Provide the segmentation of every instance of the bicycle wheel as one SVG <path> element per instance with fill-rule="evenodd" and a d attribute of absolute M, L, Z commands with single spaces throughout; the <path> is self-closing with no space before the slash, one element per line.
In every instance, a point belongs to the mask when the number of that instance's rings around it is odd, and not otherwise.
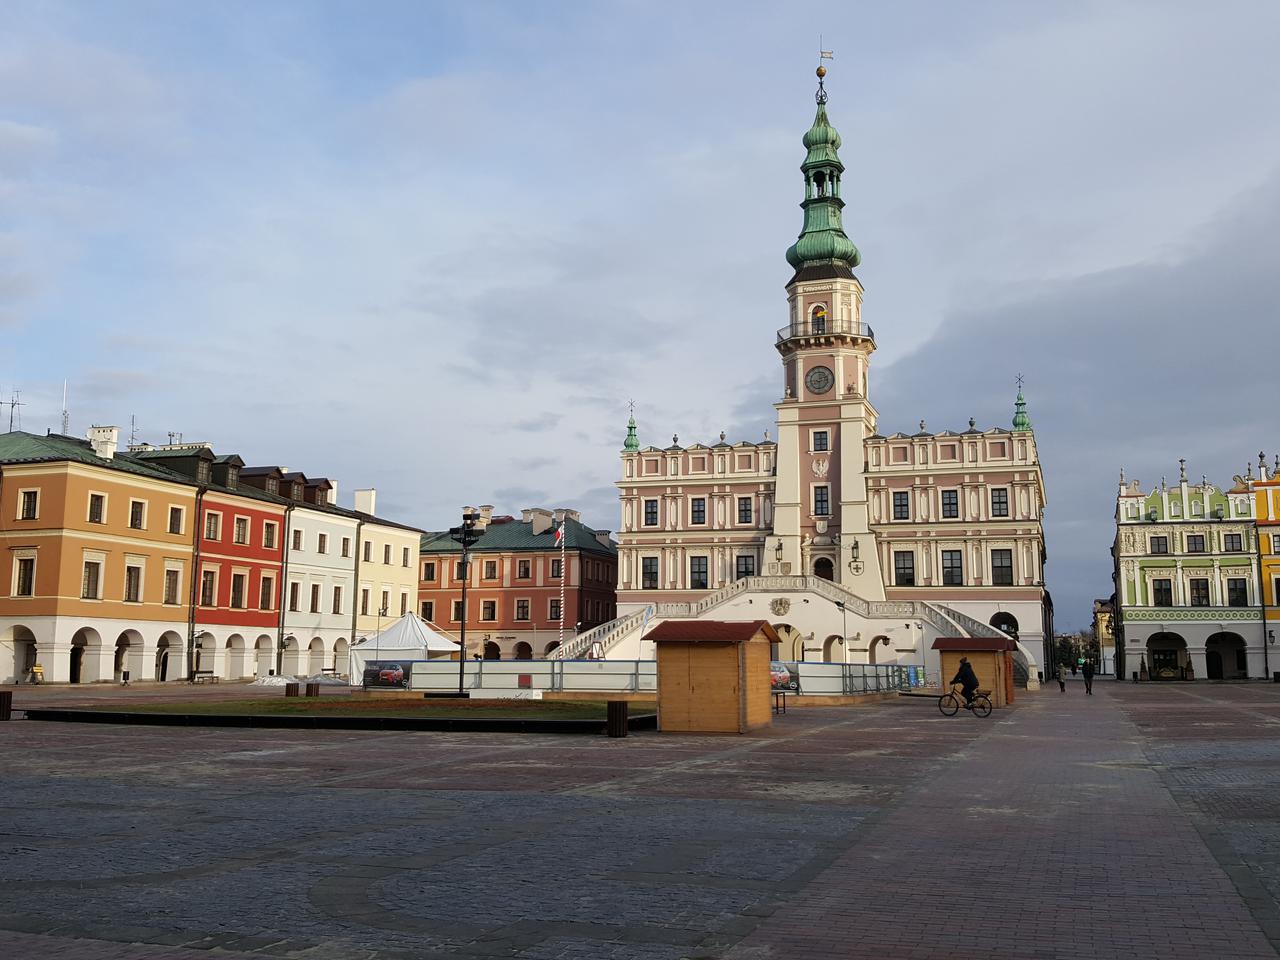
<path fill-rule="evenodd" d="M 959 700 L 954 694 L 950 693 L 941 696 L 938 701 L 938 706 L 941 713 L 945 716 L 954 716 L 958 711 L 960 705 Z"/>
<path fill-rule="evenodd" d="M 973 712 L 975 716 L 984 718 L 990 715 L 992 711 L 992 703 L 988 697 L 980 695 L 975 698 L 973 702 Z"/>

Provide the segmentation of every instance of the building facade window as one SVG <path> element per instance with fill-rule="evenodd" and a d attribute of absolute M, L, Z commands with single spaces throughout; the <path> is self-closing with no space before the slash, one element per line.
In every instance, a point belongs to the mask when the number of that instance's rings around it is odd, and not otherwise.
<path fill-rule="evenodd" d="M 220 514 L 214 513 L 209 513 L 206 515 L 205 536 L 206 540 L 218 541 L 220 534 Z"/>
<path fill-rule="evenodd" d="M 1161 607 L 1173 607 L 1172 579 L 1154 579 L 1152 582 L 1152 602 L 1154 606 Z"/>
<path fill-rule="evenodd" d="M 943 490 L 941 493 L 941 499 L 942 517 L 945 519 L 955 519 L 959 517 L 959 499 L 957 490 Z"/>
<path fill-rule="evenodd" d="M 299 529 L 292 530 L 292 549 L 295 551 L 300 551 L 303 547 L 303 531 Z"/>
<path fill-rule="evenodd" d="M 1187 537 L 1187 552 L 1192 553 L 1205 553 L 1205 538 L 1203 534 L 1189 534 Z"/>
<path fill-rule="evenodd" d="M 88 522 L 95 523 L 105 523 L 106 500 L 105 495 L 99 494 L 90 494 L 89 499 Z"/>
<path fill-rule="evenodd" d="M 1243 552 L 1243 538 L 1241 534 L 1237 533 L 1228 533 L 1224 535 L 1224 550 L 1227 552 Z"/>
<path fill-rule="evenodd" d="M 310 588 L 310 599 L 309 612 L 314 613 L 319 613 L 321 604 L 321 588 L 320 584 L 312 584 Z"/>
<path fill-rule="evenodd" d="M 399 615 L 402 617 L 405 616 L 408 610 L 409 600 L 408 592 L 402 591 L 400 595 Z"/>
<path fill-rule="evenodd" d="M 84 561 L 82 573 L 82 584 L 81 599 L 100 599 L 101 572 L 101 563 L 97 561 Z"/>
<path fill-rule="evenodd" d="M 434 601 L 421 601 L 421 618 L 429 622 L 434 620 Z"/>
<path fill-rule="evenodd" d="M 1161 554 L 1169 554 L 1168 540 L 1168 536 L 1152 536 L 1150 539 L 1150 552 L 1154 555 Z"/>
<path fill-rule="evenodd" d="M 644 501 L 644 526 L 658 526 L 658 501 L 655 499 L 649 499 Z"/>
<path fill-rule="evenodd" d="M 297 582 L 291 582 L 289 586 L 289 612 L 299 612 L 300 608 L 300 584 Z"/>
<path fill-rule="evenodd" d="M 276 542 L 278 531 L 278 524 L 271 521 L 265 521 L 263 527 L 263 547 L 266 549 L 274 549 Z"/>
<path fill-rule="evenodd" d="M 452 614 L 451 619 L 455 622 L 460 622 L 462 615 L 462 604 L 460 600 L 454 600 L 452 606 Z"/>
<path fill-rule="evenodd" d="M 488 622 L 496 621 L 496 601 L 492 600 L 484 600 L 481 604 L 481 620 Z"/>
<path fill-rule="evenodd" d="M 17 559 L 16 564 L 14 590 L 13 595 L 17 597 L 34 597 L 35 567 L 36 561 L 34 557 L 22 557 Z"/>
<path fill-rule="evenodd" d="M 1209 580 L 1206 578 L 1192 578 L 1190 581 L 1190 606 L 1210 606 L 1210 599 Z"/>
<path fill-rule="evenodd" d="M 318 533 L 317 538 L 317 553 L 322 554 L 327 554 L 328 542 L 328 535 L 325 533 Z"/>
<path fill-rule="evenodd" d="M 560 579 L 562 576 L 562 562 L 559 558 L 551 559 L 550 570 L 550 579 Z"/>
<path fill-rule="evenodd" d="M 1243 578 L 1228 578 L 1227 583 L 1227 602 L 1229 607 L 1248 607 L 1248 599 L 1247 580 Z"/>
<path fill-rule="evenodd" d="M 991 517 L 1009 517 L 1009 490 L 1002 488 L 991 489 Z"/>
<path fill-rule="evenodd" d="M 213 607 L 216 602 L 216 573 L 211 570 L 202 571 L 201 582 L 201 597 L 200 602 L 202 606 L 209 607 Z"/>
<path fill-rule="evenodd" d="M 820 485 L 813 488 L 814 502 L 814 516 L 830 516 L 829 487 L 824 485 Z"/>
<path fill-rule="evenodd" d="M 136 603 L 141 601 L 141 590 L 142 570 L 140 566 L 126 564 L 125 571 L 124 601 Z"/>
<path fill-rule="evenodd" d="M 383 552 L 383 561 L 384 565 L 390 565 L 392 561 L 391 558 L 391 552 L 392 548 L 390 544 L 385 544 Z"/>
<path fill-rule="evenodd" d="M 231 589 L 231 607 L 234 609 L 243 609 L 246 605 L 247 575 L 239 573 L 232 574 Z"/>
<path fill-rule="evenodd" d="M 915 586 L 914 562 L 914 554 L 910 551 L 894 551 L 894 581 L 896 586 Z"/>
<path fill-rule="evenodd" d="M 998 586 L 1012 586 L 1014 582 L 1013 569 L 1013 552 L 1009 549 L 993 549 L 991 553 L 992 575 L 992 584 Z"/>
<path fill-rule="evenodd" d="M 827 430 L 818 430 L 812 432 L 813 444 L 813 452 L 825 452 L 829 450 L 829 435 Z"/>
<path fill-rule="evenodd" d="M 753 516 L 753 506 L 751 497 L 737 497 L 738 524 L 748 524 L 752 522 Z"/>
<path fill-rule="evenodd" d="M 483 573 L 484 579 L 492 580 L 497 578 L 497 561 L 493 560 L 484 560 Z"/>
<path fill-rule="evenodd" d="M 180 507 L 170 507 L 169 514 L 168 533 L 176 535 L 181 535 L 183 528 L 184 510 Z"/>
<path fill-rule="evenodd" d="M 641 585 L 643 589 L 658 589 L 658 558 L 654 557 L 644 557 L 641 562 L 642 570 Z"/>
<path fill-rule="evenodd" d="M 531 575 L 531 562 L 527 559 L 521 559 L 517 561 L 517 579 L 530 579 Z"/>
<path fill-rule="evenodd" d="M 943 550 L 942 555 L 942 579 L 943 585 L 964 585 L 962 551 L 958 550 Z"/>
<path fill-rule="evenodd" d="M 145 526 L 145 515 L 146 505 L 144 501 L 136 500 L 130 500 L 129 527 L 133 529 L 143 530 Z"/>
<path fill-rule="evenodd" d="M 907 491 L 895 491 L 893 494 L 893 520 L 910 520 L 910 493 Z"/>
<path fill-rule="evenodd" d="M 363 545 L 363 561 L 367 563 L 371 562 L 372 552 L 372 544 L 370 541 L 366 541 Z"/>
<path fill-rule="evenodd" d="M 409 567 L 411 563 L 411 552 L 409 547 L 404 547 L 402 550 L 402 567 Z"/>
<path fill-rule="evenodd" d="M 389 606 L 389 592 L 384 589 L 381 593 L 381 601 L 378 613 L 381 616 L 385 616 L 388 614 Z"/>
<path fill-rule="evenodd" d="M 259 610 L 269 610 L 273 608 L 274 604 L 274 578 L 263 575 L 260 581 L 259 606 Z"/>
<path fill-rule="evenodd" d="M 705 498 L 699 497 L 691 499 L 691 516 L 690 521 L 692 525 L 704 525 L 706 522 L 706 502 Z"/>
<path fill-rule="evenodd" d="M 34 490 L 27 490 L 22 492 L 19 518 L 22 520 L 34 520 L 38 518 L 38 491 Z"/>
<path fill-rule="evenodd" d="M 735 561 L 735 579 L 741 579 L 755 575 L 755 555 L 738 555 Z"/>
<path fill-rule="evenodd" d="M 561 603 L 558 597 L 550 600 L 549 605 L 549 615 L 548 619 L 552 621 L 560 621 L 562 613 L 561 608 Z"/>
<path fill-rule="evenodd" d="M 423 581 L 434 582 L 436 579 L 436 563 L 433 561 L 423 563 Z"/>
<path fill-rule="evenodd" d="M 332 590 L 332 602 L 331 613 L 335 615 L 341 615 L 343 611 L 342 598 L 342 587 L 335 585 Z"/>
<path fill-rule="evenodd" d="M 234 521 L 233 535 L 234 543 L 238 545 L 247 545 L 249 541 L 249 518 L 237 517 Z"/>
<path fill-rule="evenodd" d="M 455 569 L 454 580 L 461 583 L 465 578 L 464 562 L 460 561 L 455 561 Z"/>
<path fill-rule="evenodd" d="M 515 619 L 518 621 L 528 621 L 530 618 L 530 603 L 528 599 L 518 599 L 515 603 Z"/>
<path fill-rule="evenodd" d="M 168 569 L 165 571 L 164 584 L 164 597 L 163 602 L 167 605 L 176 605 L 180 603 L 180 592 L 181 574 L 179 570 L 175 569 Z"/>
<path fill-rule="evenodd" d="M 704 556 L 695 556 L 690 558 L 690 589 L 706 589 L 708 585 L 708 558 Z"/>
<path fill-rule="evenodd" d="M 342 537 L 341 557 L 348 558 L 351 556 L 351 537 Z"/>

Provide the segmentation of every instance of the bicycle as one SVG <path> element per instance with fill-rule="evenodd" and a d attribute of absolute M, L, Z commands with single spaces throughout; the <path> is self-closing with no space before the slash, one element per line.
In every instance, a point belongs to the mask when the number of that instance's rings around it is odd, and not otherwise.
<path fill-rule="evenodd" d="M 945 716 L 954 716 L 964 704 L 963 694 L 957 692 L 957 686 L 953 684 L 950 691 L 939 697 L 938 706 L 941 713 Z M 979 690 L 975 694 L 972 704 L 972 711 L 975 716 L 985 718 L 991 714 L 993 707 L 992 702 L 986 694 Z"/>

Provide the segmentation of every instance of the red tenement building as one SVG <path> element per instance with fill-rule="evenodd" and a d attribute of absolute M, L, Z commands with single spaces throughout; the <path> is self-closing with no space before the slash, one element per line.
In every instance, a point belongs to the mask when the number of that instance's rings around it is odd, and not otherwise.
<path fill-rule="evenodd" d="M 576 510 L 525 509 L 521 518 L 492 515 L 492 507 L 481 506 L 477 525 L 483 532 L 470 554 L 466 629 L 467 655 L 495 659 L 528 659 L 544 657 L 559 645 L 562 619 L 566 641 L 579 633 L 616 617 L 617 548 L 608 531 L 596 531 L 583 524 Z M 461 548 L 445 531 L 424 535 L 419 560 L 419 615 L 456 641 L 461 627 Z M 561 570 L 562 552 L 556 541 L 556 529 L 563 523 L 565 534 L 563 559 L 566 570 Z M 564 610 L 560 609 L 563 574 Z"/>

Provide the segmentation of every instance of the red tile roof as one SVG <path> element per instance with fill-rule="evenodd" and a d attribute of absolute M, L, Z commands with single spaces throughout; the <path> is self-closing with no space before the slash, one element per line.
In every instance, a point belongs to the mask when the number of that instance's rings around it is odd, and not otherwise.
<path fill-rule="evenodd" d="M 769 640 L 776 642 L 779 638 L 771 625 L 765 620 L 731 622 L 707 620 L 669 620 L 660 624 L 647 634 L 644 639 L 655 641 L 712 642 L 747 642 L 763 631 Z"/>

